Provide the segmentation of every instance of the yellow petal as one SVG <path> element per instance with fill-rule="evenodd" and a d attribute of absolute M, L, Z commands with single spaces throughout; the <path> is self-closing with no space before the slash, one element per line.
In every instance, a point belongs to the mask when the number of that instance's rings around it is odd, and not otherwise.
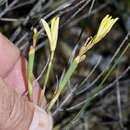
<path fill-rule="evenodd" d="M 50 43 L 52 43 L 52 39 L 51 32 L 50 28 L 47 22 L 43 19 L 41 19 L 41 21 L 47 34 L 48 38 Z"/>
<path fill-rule="evenodd" d="M 92 43 L 95 44 L 105 37 L 107 33 L 111 30 L 112 26 L 115 24 L 118 19 L 118 18 L 113 19 L 111 16 L 107 15 L 106 15 L 101 22 L 97 33 L 94 37 Z"/>
<path fill-rule="evenodd" d="M 58 36 L 59 20 L 59 17 L 55 17 L 57 18 L 53 18 L 51 21 L 51 35 L 53 40 L 51 41 L 54 42 L 50 44 L 52 44 L 51 47 L 52 51 L 55 50 L 57 42 Z"/>

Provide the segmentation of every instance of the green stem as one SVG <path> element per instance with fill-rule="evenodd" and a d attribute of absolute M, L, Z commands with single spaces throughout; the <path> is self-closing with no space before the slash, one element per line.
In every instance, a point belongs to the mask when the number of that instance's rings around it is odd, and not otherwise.
<path fill-rule="evenodd" d="M 79 117 L 81 114 L 82 113 L 84 112 L 87 107 L 91 104 L 91 102 L 94 98 L 96 93 L 100 91 L 103 87 L 103 85 L 107 79 L 108 79 L 110 75 L 117 65 L 122 57 L 128 49 L 130 45 L 130 43 L 128 43 L 124 50 L 122 52 L 119 56 L 115 62 L 112 66 L 111 68 L 105 76 L 101 82 L 94 91 L 91 92 L 89 97 L 88 97 L 86 102 L 81 109 L 77 114 L 73 120 L 72 122 L 76 121 Z"/>
<path fill-rule="evenodd" d="M 45 77 L 45 79 L 44 83 L 43 88 L 40 95 L 39 105 L 42 106 L 42 102 L 44 97 L 45 91 L 49 78 L 50 73 L 52 66 L 53 59 L 54 55 L 54 51 L 52 51 L 51 54 L 50 60 L 47 70 Z"/>
<path fill-rule="evenodd" d="M 29 99 L 32 101 L 33 92 L 32 87 L 32 82 L 33 72 L 33 68 L 35 53 L 35 49 L 32 45 L 30 48 L 29 57 L 27 69 L 28 77 L 28 89 L 29 95 Z"/>
<path fill-rule="evenodd" d="M 36 42 L 38 38 L 37 30 L 38 29 L 34 28 L 33 40 L 33 44 L 30 48 L 29 52 L 29 56 L 27 68 L 28 83 L 28 86 L 29 98 L 32 102 L 33 94 L 32 84 L 33 80 L 33 68 L 34 64 L 35 52 Z"/>
<path fill-rule="evenodd" d="M 70 79 L 73 73 L 76 69 L 78 65 L 78 63 L 76 59 L 76 57 L 70 66 L 64 77 L 64 78 L 59 85 L 59 87 L 54 96 L 50 102 L 47 109 L 49 112 L 55 104 L 58 98 L 63 90 Z"/>
<path fill-rule="evenodd" d="M 54 55 L 54 50 L 51 54 L 50 60 L 47 71 L 45 78 L 45 79 L 43 88 L 44 92 L 47 85 L 49 78 L 50 73 L 52 66 L 53 59 Z"/>

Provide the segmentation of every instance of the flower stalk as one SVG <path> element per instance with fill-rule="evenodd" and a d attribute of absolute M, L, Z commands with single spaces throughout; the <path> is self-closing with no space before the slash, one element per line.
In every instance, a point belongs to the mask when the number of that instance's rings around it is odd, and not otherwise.
<path fill-rule="evenodd" d="M 88 51 L 89 50 L 97 43 L 104 38 L 111 29 L 114 24 L 115 24 L 118 19 L 119 18 L 114 18 L 114 20 L 111 16 L 107 15 L 106 15 L 101 22 L 101 23 L 98 30 L 97 34 L 93 37 L 90 37 L 89 40 L 87 40 L 85 44 L 80 48 L 79 53 L 75 58 L 70 66 L 63 79 L 59 85 L 59 87 L 57 91 L 55 93 L 53 97 L 48 106 L 48 109 L 46 110 L 50 111 L 56 102 L 61 93 L 70 79 L 72 75 L 78 66 L 79 63 L 85 60 L 86 56 L 86 54 Z"/>
<path fill-rule="evenodd" d="M 29 97 L 30 101 L 32 101 L 33 93 L 32 85 L 33 87 L 32 83 L 33 85 L 33 68 L 34 64 L 35 52 L 37 37 L 38 38 L 37 30 L 35 27 L 33 37 L 33 45 L 30 46 L 29 55 L 27 69 L 27 73 L 28 85 L 28 89 Z"/>
<path fill-rule="evenodd" d="M 42 105 L 42 101 L 44 97 L 45 90 L 49 79 L 50 72 L 52 68 L 53 58 L 54 60 L 54 55 L 57 43 L 58 37 L 59 22 L 59 17 L 56 17 L 52 19 L 51 22 L 51 27 L 49 27 L 49 24 L 43 19 L 41 19 L 41 21 L 43 25 L 49 40 L 50 49 L 51 53 L 50 59 L 47 70 L 44 81 L 43 88 L 41 92 L 39 103 L 41 107 Z"/>

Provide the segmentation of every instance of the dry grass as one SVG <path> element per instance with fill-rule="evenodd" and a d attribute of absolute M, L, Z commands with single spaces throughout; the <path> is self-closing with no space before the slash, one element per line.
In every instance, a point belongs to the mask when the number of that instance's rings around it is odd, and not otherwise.
<path fill-rule="evenodd" d="M 48 83 L 46 93 L 47 100 L 49 101 L 53 95 L 54 91 L 56 91 L 59 83 L 62 79 L 68 67 L 72 62 L 74 57 L 78 53 L 79 49 L 89 36 L 94 36 L 101 20 L 106 14 L 110 14 L 114 17 L 119 17 L 119 20 L 112 30 L 105 38 L 102 42 L 89 51 L 86 61 L 79 65 L 77 69 L 74 73 L 66 88 L 52 111 L 53 116 L 55 120 L 54 130 L 63 130 L 67 128 L 72 120 L 85 103 L 88 98 L 90 93 L 94 90 L 103 79 L 105 75 L 115 62 L 118 57 L 129 42 L 130 28 L 129 24 L 130 22 L 129 18 L 130 8 L 126 1 L 118 0 L 99 0 L 101 1 L 93 0 L 49 0 L 48 2 L 44 2 L 44 0 L 14 0 L 0 6 L 0 31 L 2 32 L 21 49 L 22 53 L 26 56 L 28 55 L 28 49 L 32 41 L 32 31 L 35 26 L 38 30 L 38 38 L 36 50 L 36 57 L 34 67 L 35 76 L 37 77 L 42 87 L 43 76 L 45 75 L 46 69 L 43 71 L 46 64 L 49 58 L 49 49 L 47 37 L 40 23 L 40 19 L 43 18 L 49 22 L 54 16 L 60 16 L 60 30 L 58 43 L 53 61 L 53 66 Z M 71 127 L 71 130 L 116 130 L 129 130 L 130 114 L 129 104 L 130 92 L 129 85 L 130 81 L 129 74 L 130 65 L 129 58 L 129 51 L 127 51 L 104 84 L 102 89 L 94 95 L 94 99 L 91 104 Z M 128 9 L 125 7 L 128 6 Z"/>

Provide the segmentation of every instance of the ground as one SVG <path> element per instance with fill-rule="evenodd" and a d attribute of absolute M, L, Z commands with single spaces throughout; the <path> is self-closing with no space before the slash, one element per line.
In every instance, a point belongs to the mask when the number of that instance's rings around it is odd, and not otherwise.
<path fill-rule="evenodd" d="M 55 54 L 53 65 L 46 92 L 47 101 L 50 101 L 64 70 L 67 70 L 74 56 L 78 54 L 78 50 L 85 42 L 88 37 L 95 35 L 102 19 L 108 14 L 114 18 L 118 16 L 119 20 L 113 27 L 107 36 L 98 44 L 87 53 L 87 57 L 85 61 L 80 63 L 69 82 L 57 103 L 52 112 L 54 119 L 54 130 L 63 130 L 67 128 L 73 130 L 130 130 L 130 111 L 129 107 L 130 93 L 130 70 L 130 65 L 129 56 L 130 58 L 129 48 L 120 59 L 118 63 L 117 60 L 120 55 L 129 42 L 130 28 L 130 2 L 126 0 L 67 0 L 28 0 L 30 1 L 22 0 L 4 0 L 2 4 L 0 0 L 0 31 L 8 37 L 15 45 L 19 47 L 24 56 L 27 57 L 29 47 L 32 43 L 32 31 L 35 26 L 38 29 L 39 33 L 37 44 L 37 49 L 35 61 L 34 74 L 37 79 L 48 60 L 50 53 L 47 37 L 41 24 L 40 19 L 43 18 L 49 22 L 54 16 L 60 16 L 60 22 L 58 43 Z M 72 121 L 77 114 L 88 100 L 92 91 L 95 90 L 115 63 L 117 63 L 116 67 L 112 71 L 110 75 L 104 83 L 102 89 L 98 91 L 88 107 L 79 116 L 76 121 Z M 45 73 L 40 77 L 39 82 L 42 88 L 43 78 Z"/>

